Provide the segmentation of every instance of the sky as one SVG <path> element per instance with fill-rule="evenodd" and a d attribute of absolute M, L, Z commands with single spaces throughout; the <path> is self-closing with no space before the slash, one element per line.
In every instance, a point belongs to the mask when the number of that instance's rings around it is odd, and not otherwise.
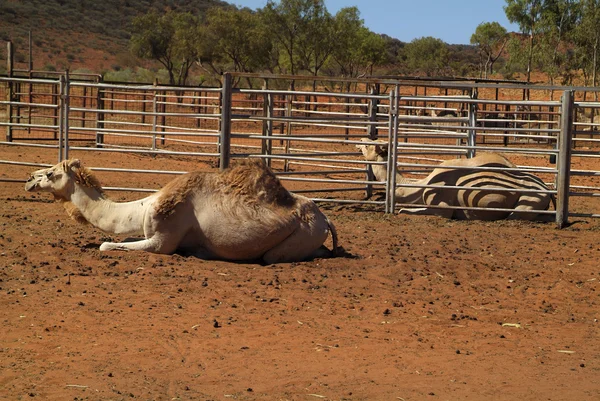
<path fill-rule="evenodd" d="M 440 39 L 449 44 L 469 44 L 471 36 L 475 31 L 478 25 L 484 22 L 497 22 L 510 32 L 519 32 L 518 25 L 509 23 L 507 19 L 503 8 L 506 4 L 506 0 L 325 0 L 326 7 L 330 14 L 335 15 L 340 8 L 355 6 L 359 9 L 361 18 L 364 20 L 365 26 L 375 33 L 384 34 L 404 42 L 409 42 L 415 39 L 429 36 Z M 225 0 L 229 3 L 253 9 L 263 8 L 267 4 L 267 0 Z"/>

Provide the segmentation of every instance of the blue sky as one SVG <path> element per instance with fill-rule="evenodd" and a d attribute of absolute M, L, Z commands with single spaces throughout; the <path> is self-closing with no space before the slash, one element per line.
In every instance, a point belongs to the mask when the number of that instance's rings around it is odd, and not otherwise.
<path fill-rule="evenodd" d="M 503 8 L 506 4 L 506 0 L 325 0 L 326 7 L 331 14 L 335 14 L 340 8 L 353 6 L 357 6 L 366 26 L 373 32 L 384 34 L 398 39 L 404 42 L 409 42 L 417 38 L 430 36 L 440 39 L 449 44 L 469 44 L 471 35 L 475 32 L 476 27 L 483 22 L 498 22 L 510 32 L 519 30 L 517 25 L 510 24 L 507 19 Z M 266 6 L 267 0 L 225 0 L 230 3 L 254 9 Z"/>

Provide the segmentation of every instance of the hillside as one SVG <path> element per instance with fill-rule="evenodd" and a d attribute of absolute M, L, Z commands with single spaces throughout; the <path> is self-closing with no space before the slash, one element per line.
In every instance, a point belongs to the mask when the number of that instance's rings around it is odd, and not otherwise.
<path fill-rule="evenodd" d="M 30 30 L 32 35 L 33 69 L 41 70 L 87 69 L 96 73 L 135 65 L 140 61 L 132 59 L 128 52 L 129 32 L 129 25 L 133 17 L 147 13 L 150 9 L 188 11 L 195 13 L 216 5 L 228 5 L 220 0 L 45 0 L 27 0 L 21 1 L 10 0 L 0 2 L 0 41 L 13 41 L 16 51 L 15 68 L 27 68 L 29 48 L 28 41 Z M 0 74 L 5 71 L 6 48 L 3 44 L 0 48 L 1 65 Z"/>
<path fill-rule="evenodd" d="M 28 69 L 29 53 L 29 31 L 32 37 L 33 70 L 62 71 L 66 69 L 79 72 L 104 73 L 108 71 L 116 71 L 130 67 L 161 67 L 154 63 L 136 58 L 129 53 L 130 24 L 133 18 L 145 14 L 151 9 L 170 10 L 200 14 L 206 9 L 215 6 L 226 6 L 230 3 L 217 0 L 23 0 L 6 0 L 0 3 L 0 41 L 12 41 L 16 53 L 14 68 L 24 70 Z M 451 64 L 454 70 L 466 75 L 477 69 L 477 51 L 475 47 L 462 45 L 449 45 L 451 56 Z M 384 35 L 388 45 L 388 53 L 393 61 L 405 44 L 398 40 Z M 3 43 L 0 47 L 0 74 L 6 73 L 6 47 Z M 394 74 L 407 74 L 406 70 L 400 73 L 399 66 L 391 65 L 384 69 Z"/>

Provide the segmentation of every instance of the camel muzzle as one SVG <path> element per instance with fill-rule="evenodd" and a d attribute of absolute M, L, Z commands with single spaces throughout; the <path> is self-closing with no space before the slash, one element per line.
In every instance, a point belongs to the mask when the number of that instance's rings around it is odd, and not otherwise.
<path fill-rule="evenodd" d="M 30 176 L 27 180 L 25 184 L 25 190 L 31 192 L 29 191 L 33 191 L 36 189 L 38 181 L 32 176 Z"/>

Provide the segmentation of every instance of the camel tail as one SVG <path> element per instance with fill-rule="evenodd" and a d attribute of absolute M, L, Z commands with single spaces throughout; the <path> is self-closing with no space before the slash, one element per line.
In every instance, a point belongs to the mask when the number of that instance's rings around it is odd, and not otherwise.
<path fill-rule="evenodd" d="M 337 257 L 338 255 L 337 251 L 338 245 L 338 238 L 336 229 L 333 223 L 326 216 L 326 219 L 332 238 L 333 247 L 332 252 L 333 257 Z"/>

